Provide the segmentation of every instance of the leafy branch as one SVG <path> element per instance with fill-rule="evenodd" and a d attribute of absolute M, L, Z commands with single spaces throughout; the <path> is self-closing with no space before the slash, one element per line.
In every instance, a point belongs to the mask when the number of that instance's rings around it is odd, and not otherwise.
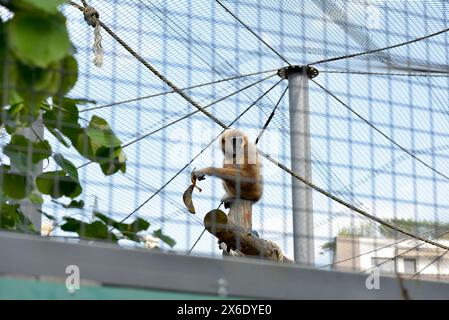
<path fill-rule="evenodd" d="M 33 225 L 21 210 L 20 201 L 26 198 L 39 207 L 42 203 L 41 193 L 53 199 L 64 197 L 72 200 L 65 208 L 82 208 L 85 204 L 80 200 L 75 200 L 83 191 L 76 166 L 61 154 L 53 152 L 54 146 L 48 141 L 35 135 L 37 139 L 31 139 L 24 134 L 25 130 L 30 129 L 39 121 L 55 138 L 57 142 L 67 148 L 73 148 L 83 157 L 98 164 L 104 175 L 112 175 L 118 172 L 126 173 L 126 156 L 122 147 L 122 143 L 106 120 L 93 115 L 87 125 L 80 125 L 79 106 L 93 101 L 71 98 L 67 96 L 78 80 L 78 63 L 74 57 L 75 49 L 70 40 L 66 25 L 66 17 L 58 10 L 65 0 L 0 0 L 0 5 L 8 9 L 13 14 L 11 19 L 5 22 L 0 21 L 0 130 L 5 130 L 10 137 L 9 141 L 3 148 L 3 154 L 9 158 L 9 164 L 0 164 L 0 227 L 20 231 L 35 232 Z M 68 217 L 64 217 L 64 222 L 61 226 L 62 230 L 76 232 L 82 237 L 98 239 L 111 239 L 115 241 L 122 238 L 139 241 L 137 234 L 148 229 L 149 223 L 140 218 L 130 224 L 120 223 L 100 213 L 95 213 L 96 220 L 88 223 Z M 58 166 L 59 170 L 41 172 L 42 161 L 52 159 Z M 174 241 L 157 230 L 153 235 L 170 245 L 174 245 Z M 109 227 L 115 228 L 118 232 L 111 233 Z"/>

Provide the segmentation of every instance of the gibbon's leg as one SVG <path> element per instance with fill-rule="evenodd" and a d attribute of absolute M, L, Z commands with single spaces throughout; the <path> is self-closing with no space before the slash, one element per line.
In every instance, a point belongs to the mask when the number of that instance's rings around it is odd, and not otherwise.
<path fill-rule="evenodd" d="M 232 202 L 234 201 L 235 197 L 234 191 L 230 189 L 228 185 L 229 182 L 225 180 L 222 180 L 224 189 L 225 189 L 225 193 L 221 199 L 221 203 L 224 204 L 225 209 L 229 209 Z"/>
<path fill-rule="evenodd" d="M 224 168 L 208 167 L 195 171 L 193 174 L 200 180 L 204 179 L 205 175 L 214 176 L 219 178 L 223 180 L 226 193 L 222 198 L 221 201 L 224 205 L 225 209 L 229 209 L 232 202 L 237 198 L 236 195 L 231 192 L 226 186 L 226 180 L 229 181 L 236 182 L 236 180 L 242 181 L 241 175 L 242 171 L 238 169 L 232 168 Z M 249 179 L 244 179 L 247 180 Z"/>

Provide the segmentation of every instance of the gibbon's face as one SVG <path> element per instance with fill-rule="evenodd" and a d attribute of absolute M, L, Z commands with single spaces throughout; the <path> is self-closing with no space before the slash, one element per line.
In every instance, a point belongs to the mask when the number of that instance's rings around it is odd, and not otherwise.
<path fill-rule="evenodd" d="M 222 136 L 221 143 L 222 150 L 226 158 L 236 158 L 239 153 L 244 154 L 244 148 L 247 143 L 248 139 L 245 133 L 237 129 L 231 129 L 224 132 Z"/>

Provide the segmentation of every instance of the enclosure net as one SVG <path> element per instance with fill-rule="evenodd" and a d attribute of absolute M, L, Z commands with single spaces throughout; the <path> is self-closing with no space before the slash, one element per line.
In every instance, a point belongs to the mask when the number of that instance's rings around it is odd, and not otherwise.
<path fill-rule="evenodd" d="M 447 189 L 449 172 L 445 164 L 449 156 L 447 144 L 449 75 L 448 33 L 444 32 L 428 37 L 449 27 L 447 3 L 442 1 L 278 1 L 237 1 L 89 0 L 89 4 L 99 12 L 100 20 L 163 75 L 180 88 L 211 82 L 217 83 L 185 90 L 186 94 L 203 106 L 215 103 L 206 109 L 225 124 L 230 124 L 254 102 L 280 80 L 278 76 L 268 77 L 288 63 L 294 65 L 312 65 L 321 72 L 310 84 L 310 123 L 312 167 L 312 181 L 323 189 L 385 221 L 447 246 L 444 238 L 449 228 Z M 87 204 L 83 210 L 65 209 L 46 198 L 42 210 L 59 217 L 69 214 L 86 220 L 92 219 L 93 211 L 100 211 L 116 219 L 143 217 L 151 223 L 150 231 L 158 229 L 175 240 L 177 244 L 172 248 L 162 241 L 158 244 L 163 250 L 202 255 L 221 255 L 216 238 L 206 232 L 191 251 L 204 228 L 202 219 L 205 213 L 219 205 L 223 190 L 219 179 L 207 179 L 199 183 L 204 192 L 193 195 L 197 214 L 189 214 L 182 201 L 183 193 L 190 183 L 190 174 L 195 167 L 221 166 L 222 155 L 216 142 L 191 162 L 221 131 L 221 127 L 199 112 L 173 124 L 171 122 L 197 110 L 177 93 L 162 94 L 172 90 L 108 34 L 102 30 L 103 66 L 99 69 L 92 64 L 94 33 L 77 8 L 66 4 L 63 8 L 79 68 L 78 81 L 69 96 L 97 102 L 80 107 L 80 117 L 87 123 L 94 114 L 106 119 L 126 146 L 127 172 L 105 177 L 95 162 L 90 164 L 74 150 L 60 146 L 54 150 L 78 165 L 83 192 L 81 198 Z M 425 275 L 442 279 L 449 276 L 449 256 L 444 256 L 445 250 L 395 232 L 314 191 L 313 199 L 315 266 L 365 271 L 377 265 L 384 271 Z M 286 256 L 293 258 L 291 175 L 269 161 L 263 160 L 264 192 L 262 200 L 253 206 L 253 228 L 263 238 L 280 244 Z M 290 168 L 290 134 L 288 94 L 282 100 L 258 144 L 259 148 Z M 269 92 L 235 122 L 232 127 L 243 128 L 254 142 L 286 87 L 288 81 L 283 81 Z M 422 38 L 418 41 L 384 50 L 376 50 Z M 50 235 L 71 236 L 56 228 Z M 4 147 L 8 142 L 8 136 L 2 131 L 1 142 Z M 45 139 L 58 143 L 50 133 L 44 132 Z M 50 159 L 47 169 L 57 169 L 56 163 Z M 10 19 L 10 14 L 4 9 L 2 19 Z M 367 51 L 372 53 L 350 56 Z"/>

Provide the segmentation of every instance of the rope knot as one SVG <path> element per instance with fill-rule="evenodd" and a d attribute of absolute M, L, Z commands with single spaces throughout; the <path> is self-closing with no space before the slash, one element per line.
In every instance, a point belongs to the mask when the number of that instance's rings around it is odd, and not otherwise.
<path fill-rule="evenodd" d="M 95 28 L 99 21 L 99 14 L 97 10 L 93 7 L 89 6 L 87 6 L 83 8 L 84 19 L 87 23 L 89 25 Z"/>
<path fill-rule="evenodd" d="M 88 25 L 94 27 L 94 43 L 92 48 L 94 53 L 94 59 L 93 61 L 96 67 L 101 67 L 103 63 L 103 58 L 104 54 L 101 42 L 102 42 L 102 39 L 100 31 L 101 26 L 100 25 L 99 14 L 97 10 L 93 7 L 89 6 L 83 1 L 84 6 L 82 10 L 84 16 L 84 20 L 86 21 Z"/>

